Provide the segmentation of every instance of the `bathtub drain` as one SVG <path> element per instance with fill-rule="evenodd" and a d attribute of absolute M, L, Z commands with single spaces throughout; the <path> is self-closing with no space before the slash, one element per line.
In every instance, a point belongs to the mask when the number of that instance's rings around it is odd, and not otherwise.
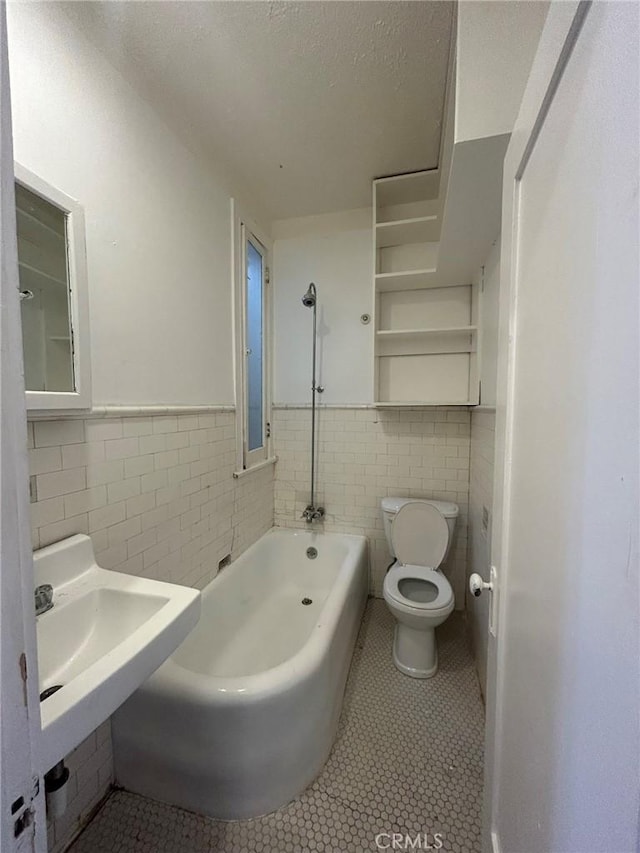
<path fill-rule="evenodd" d="M 303 598 L 301 603 L 304 605 L 308 605 L 312 604 L 312 599 L 306 597 L 304 598 Z"/>

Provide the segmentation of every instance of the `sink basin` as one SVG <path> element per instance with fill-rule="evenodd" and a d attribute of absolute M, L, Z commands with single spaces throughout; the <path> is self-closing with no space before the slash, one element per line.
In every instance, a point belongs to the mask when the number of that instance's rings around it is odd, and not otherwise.
<path fill-rule="evenodd" d="M 53 608 L 37 617 L 39 691 L 46 696 L 41 703 L 40 769 L 44 773 L 74 748 L 100 724 L 172 654 L 197 623 L 200 612 L 200 593 L 194 589 L 102 569 L 96 563 L 90 538 L 84 535 L 76 535 L 34 553 L 35 583 L 53 585 Z"/>

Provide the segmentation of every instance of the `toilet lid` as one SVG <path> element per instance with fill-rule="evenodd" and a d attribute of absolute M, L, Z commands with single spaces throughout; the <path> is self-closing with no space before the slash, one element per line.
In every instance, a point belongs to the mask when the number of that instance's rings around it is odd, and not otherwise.
<path fill-rule="evenodd" d="M 383 589 L 385 596 L 407 607 L 434 612 L 451 606 L 453 601 L 453 593 L 450 583 L 444 575 L 432 569 L 420 566 L 402 565 L 391 568 L 385 578 Z"/>
<path fill-rule="evenodd" d="M 447 522 L 443 515 L 432 505 L 417 501 L 407 503 L 398 510 L 391 527 L 391 539 L 396 558 L 404 565 L 426 566 L 435 569 L 439 567 L 445 555 L 448 543 L 449 531 Z"/>

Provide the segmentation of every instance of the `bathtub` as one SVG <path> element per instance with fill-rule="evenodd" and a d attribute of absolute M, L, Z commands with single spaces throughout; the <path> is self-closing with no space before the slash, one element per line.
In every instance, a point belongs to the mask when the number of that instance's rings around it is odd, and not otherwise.
<path fill-rule="evenodd" d="M 328 757 L 336 732 L 347 674 L 367 594 L 367 540 L 361 536 L 272 529 L 218 576 L 203 591 L 200 621 L 181 646 L 113 716 L 113 731 L 116 781 L 126 789 L 213 817 L 227 820 L 257 817 L 286 804 L 314 780 Z M 317 557 L 309 559 L 308 548 L 317 549 Z"/>

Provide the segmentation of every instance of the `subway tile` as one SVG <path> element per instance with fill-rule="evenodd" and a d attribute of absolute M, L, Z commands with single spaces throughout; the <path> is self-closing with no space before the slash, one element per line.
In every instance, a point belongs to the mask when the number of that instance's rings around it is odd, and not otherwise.
<path fill-rule="evenodd" d="M 124 459 L 137 456 L 140 454 L 138 437 L 130 437 L 105 441 L 105 456 L 106 460 Z"/>
<path fill-rule="evenodd" d="M 149 435 L 153 433 L 153 417 L 148 416 L 146 417 L 123 418 L 123 437 L 129 437 Z"/>
<path fill-rule="evenodd" d="M 133 477 L 152 472 L 154 469 L 154 458 L 152 454 L 146 454 L 128 458 L 124 460 L 124 474 L 125 478 Z"/>
<path fill-rule="evenodd" d="M 167 485 L 167 473 L 164 469 L 147 474 L 141 476 L 141 489 L 143 493 L 154 491 Z"/>
<path fill-rule="evenodd" d="M 85 513 L 98 508 L 105 506 L 107 502 L 107 492 L 105 486 L 98 486 L 88 489 L 64 496 L 64 511 L 66 517 L 71 517 L 78 514 Z"/>
<path fill-rule="evenodd" d="M 124 465 L 122 460 L 113 460 L 109 461 L 92 464 L 87 467 L 87 485 L 88 487 L 116 482 L 123 479 L 124 475 Z"/>
<path fill-rule="evenodd" d="M 153 418 L 153 432 L 157 434 L 177 432 L 178 427 L 177 416 L 157 416 Z"/>
<path fill-rule="evenodd" d="M 88 526 L 87 514 L 85 513 L 50 524 L 39 527 L 40 548 L 76 534 L 88 534 L 89 531 Z"/>
<path fill-rule="evenodd" d="M 86 468 L 76 468 L 37 475 L 36 480 L 37 498 L 41 500 L 82 490 L 86 488 Z"/>
<path fill-rule="evenodd" d="M 90 419 L 86 421 L 86 438 L 87 442 L 93 442 L 115 440 L 122 438 L 124 433 L 123 422 L 121 419 L 116 419 L 111 418 L 102 420 Z"/>
<path fill-rule="evenodd" d="M 124 501 L 89 512 L 89 531 L 92 532 L 107 528 L 126 519 L 126 509 Z"/>
<path fill-rule="evenodd" d="M 54 498 L 39 500 L 31 505 L 31 523 L 33 528 L 38 528 L 49 525 L 55 522 L 60 521 L 65 517 L 63 496 Z"/>
<path fill-rule="evenodd" d="M 54 447 L 36 448 L 29 450 L 28 454 L 29 464 L 29 472 L 31 476 L 44 473 L 48 473 L 60 470 L 62 467 L 62 454 L 59 446 Z"/>
<path fill-rule="evenodd" d="M 107 528 L 108 541 L 109 549 L 124 543 L 126 547 L 129 540 L 140 534 L 141 530 L 140 517 L 136 517 L 117 523 Z M 127 547 L 127 551 L 125 558 L 130 555 Z"/>
<path fill-rule="evenodd" d="M 154 529 L 150 529 L 130 538 L 127 543 L 127 549 L 129 558 L 135 557 L 156 544 L 157 544 L 157 531 Z"/>
<path fill-rule="evenodd" d="M 189 446 L 189 438 L 187 433 L 178 432 L 178 433 L 165 434 L 165 445 L 167 450 L 172 450 L 184 448 Z"/>
<path fill-rule="evenodd" d="M 84 423 L 82 420 L 69 419 L 65 420 L 37 421 L 33 423 L 34 433 L 34 446 L 37 448 L 79 443 L 84 441 Z"/>
<path fill-rule="evenodd" d="M 62 465 L 64 469 L 83 466 L 87 466 L 105 461 L 104 441 L 97 441 L 95 442 L 87 442 L 62 446 Z"/>
<path fill-rule="evenodd" d="M 141 491 L 141 477 L 131 477 L 108 485 L 107 487 L 108 503 L 117 503 L 139 495 Z"/>
<path fill-rule="evenodd" d="M 106 550 L 101 552 L 100 557 L 100 565 L 106 569 L 116 569 L 127 560 L 127 549 L 126 542 L 123 542 L 111 547 Z"/>
<path fill-rule="evenodd" d="M 142 514 L 154 508 L 156 504 L 156 493 L 152 491 L 142 494 L 141 494 L 126 500 L 126 514 L 127 518 Z"/>
<path fill-rule="evenodd" d="M 166 437 L 163 433 L 159 435 L 154 435 L 144 436 L 139 439 L 139 450 L 140 454 L 153 454 L 163 452 L 166 450 Z"/>

